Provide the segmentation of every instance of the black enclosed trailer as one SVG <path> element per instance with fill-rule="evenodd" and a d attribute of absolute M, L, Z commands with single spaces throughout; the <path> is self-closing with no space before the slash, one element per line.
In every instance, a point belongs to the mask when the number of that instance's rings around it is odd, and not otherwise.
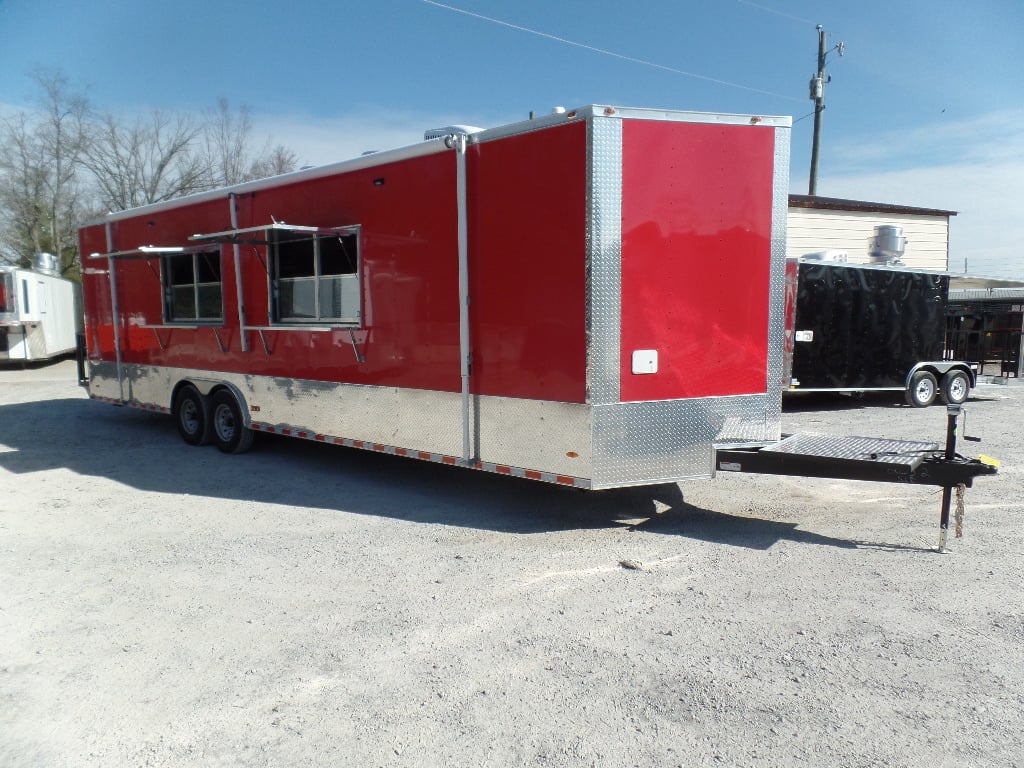
<path fill-rule="evenodd" d="M 784 388 L 789 391 L 833 391 L 838 392 L 903 391 L 912 406 L 929 406 L 937 397 L 944 403 L 962 404 L 977 381 L 977 363 L 944 359 L 945 314 L 948 301 L 949 276 L 944 273 L 893 266 L 792 259 L 787 262 Z"/>

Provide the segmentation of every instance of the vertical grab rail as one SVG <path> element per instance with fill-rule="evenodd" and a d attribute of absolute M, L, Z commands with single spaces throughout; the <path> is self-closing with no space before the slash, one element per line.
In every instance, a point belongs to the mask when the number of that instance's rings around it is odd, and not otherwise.
<path fill-rule="evenodd" d="M 116 263 L 114 257 L 108 256 L 107 261 L 111 303 L 112 325 L 114 340 L 115 356 L 118 384 L 118 400 L 123 403 L 127 401 L 124 392 L 124 379 L 122 367 L 122 359 L 119 308 L 115 267 Z M 108 254 L 114 252 L 111 223 L 107 222 L 105 226 L 107 250 Z"/>
<path fill-rule="evenodd" d="M 466 158 L 467 138 L 464 134 L 456 134 L 449 138 L 456 151 L 456 179 L 458 222 L 458 263 L 459 303 L 461 395 L 462 403 L 462 425 L 463 459 L 468 466 L 475 459 L 471 436 L 471 400 L 470 381 L 472 369 L 472 355 L 470 343 L 469 314 L 468 247 L 467 176 Z"/>
<path fill-rule="evenodd" d="M 240 259 L 240 247 L 237 241 L 233 243 L 233 255 L 237 305 L 237 311 L 241 351 L 248 352 L 248 345 L 246 328 L 246 319 Z M 232 229 L 238 230 L 238 218 L 236 196 L 233 192 L 229 196 L 230 218 Z"/>

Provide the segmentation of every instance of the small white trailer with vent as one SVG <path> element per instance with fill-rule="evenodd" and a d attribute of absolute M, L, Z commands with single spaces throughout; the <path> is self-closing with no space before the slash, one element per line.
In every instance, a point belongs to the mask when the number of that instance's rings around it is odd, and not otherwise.
<path fill-rule="evenodd" d="M 80 324 L 77 296 L 78 286 L 73 281 L 60 277 L 55 267 L 55 258 L 49 254 L 37 254 L 35 270 L 12 266 L 0 266 L 0 362 L 11 361 L 23 362 L 45 360 L 74 352 L 76 348 L 76 333 Z"/>

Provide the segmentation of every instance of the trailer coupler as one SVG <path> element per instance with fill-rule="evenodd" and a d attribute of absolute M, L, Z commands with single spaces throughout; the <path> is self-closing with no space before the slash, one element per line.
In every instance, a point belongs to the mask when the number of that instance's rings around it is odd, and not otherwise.
<path fill-rule="evenodd" d="M 937 443 L 862 437 L 843 437 L 795 434 L 767 446 L 716 449 L 715 463 L 716 471 L 722 471 L 881 482 L 912 483 L 943 487 L 940 527 L 939 551 L 945 551 L 953 490 L 972 486 L 975 477 L 997 474 L 998 463 L 963 457 L 956 453 L 957 422 L 962 411 L 961 406 L 952 404 L 947 407 L 947 428 L 945 449 L 941 449 Z M 958 501 L 962 501 L 962 491 L 958 491 Z"/>

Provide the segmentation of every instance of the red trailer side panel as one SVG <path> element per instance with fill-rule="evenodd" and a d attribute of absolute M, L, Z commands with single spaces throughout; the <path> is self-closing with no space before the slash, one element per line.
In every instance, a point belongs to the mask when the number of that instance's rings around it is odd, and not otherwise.
<path fill-rule="evenodd" d="M 762 393 L 766 391 L 774 149 L 774 131 L 746 126 L 625 120 L 623 126 L 621 344 L 620 393 L 624 402 Z M 637 375 L 631 371 L 633 350 L 658 350 L 658 373 Z"/>
<path fill-rule="evenodd" d="M 220 249 L 224 320 L 213 327 L 163 323 L 160 257 L 116 259 L 122 359 L 125 363 L 456 392 L 460 388 L 457 212 L 454 153 L 443 152 L 283 185 L 235 197 L 239 229 L 277 222 L 318 227 L 361 225 L 362 322 L 356 333 L 363 362 L 358 362 L 347 327 L 312 332 L 299 325 L 275 324 L 270 315 L 266 246 L 241 244 L 242 280 L 247 325 L 278 328 L 264 333 L 267 350 L 256 331 L 248 331 L 248 352 L 241 349 L 232 245 L 210 246 Z M 117 220 L 111 223 L 114 250 L 130 250 L 144 245 L 191 246 L 190 235 L 232 230 L 230 200 L 226 195 Z M 99 274 L 86 276 L 87 304 L 99 320 L 91 319 L 89 346 L 91 358 L 115 359 L 106 258 L 90 263 Z M 108 251 L 103 225 L 82 230 L 83 253 Z"/>
<path fill-rule="evenodd" d="M 586 401 L 586 229 L 587 133 L 584 119 L 566 125 L 478 144 L 469 148 L 469 192 L 471 311 L 474 391 L 479 394 L 578 403 Z"/>
<path fill-rule="evenodd" d="M 93 253 L 103 253 L 107 251 L 104 225 L 93 225 L 80 230 L 80 252 L 83 266 L 82 275 L 83 301 L 86 308 L 85 317 L 86 343 L 90 359 L 95 361 L 101 359 L 114 359 L 114 346 L 113 329 L 111 323 L 111 302 L 107 269 L 107 260 L 90 260 L 89 256 Z"/>

